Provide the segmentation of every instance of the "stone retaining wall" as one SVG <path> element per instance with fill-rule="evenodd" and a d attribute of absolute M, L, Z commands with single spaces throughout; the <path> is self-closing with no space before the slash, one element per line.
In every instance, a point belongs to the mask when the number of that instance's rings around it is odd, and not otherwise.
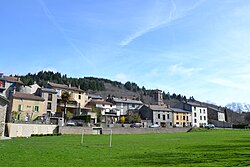
<path fill-rule="evenodd" d="M 101 128 L 103 129 L 102 132 L 104 134 L 109 134 L 111 129 L 113 134 L 137 134 L 154 133 L 164 133 L 181 132 L 186 132 L 191 128 Z M 62 127 L 59 127 L 59 133 L 66 134 L 82 134 L 84 129 L 84 134 L 96 134 L 97 132 L 91 128 L 77 127 L 73 127 L 66 126 Z"/>

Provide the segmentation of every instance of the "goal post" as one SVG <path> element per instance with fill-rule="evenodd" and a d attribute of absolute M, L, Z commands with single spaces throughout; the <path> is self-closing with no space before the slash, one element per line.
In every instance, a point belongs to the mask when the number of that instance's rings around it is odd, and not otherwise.
<path fill-rule="evenodd" d="M 88 146 L 92 144 L 92 145 L 107 146 L 112 147 L 112 137 L 113 139 L 112 129 L 104 129 L 100 127 L 94 127 L 92 128 L 83 128 L 81 136 L 81 145 L 86 145 Z"/>

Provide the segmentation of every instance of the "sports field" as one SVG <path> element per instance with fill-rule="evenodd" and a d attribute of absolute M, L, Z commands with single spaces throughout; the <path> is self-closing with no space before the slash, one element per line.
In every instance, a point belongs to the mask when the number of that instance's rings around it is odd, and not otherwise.
<path fill-rule="evenodd" d="M 250 166 L 250 130 L 211 130 L 199 131 L 184 133 L 147 134 L 119 135 L 113 135 L 112 148 L 109 147 L 109 135 L 88 135 L 84 136 L 84 142 L 81 146 L 81 135 L 73 135 L 51 136 L 43 137 L 17 138 L 10 140 L 0 141 L 0 167 L 9 166 L 60 166 L 147 166 Z"/>

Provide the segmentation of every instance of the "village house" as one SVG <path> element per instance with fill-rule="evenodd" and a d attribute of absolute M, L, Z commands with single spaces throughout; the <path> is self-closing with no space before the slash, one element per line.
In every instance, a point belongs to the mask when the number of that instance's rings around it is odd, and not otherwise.
<path fill-rule="evenodd" d="M 56 90 L 57 94 L 57 114 L 58 112 L 61 117 L 64 110 L 65 105 L 63 101 L 62 100 L 61 95 L 64 93 L 62 92 L 67 92 L 71 95 L 70 96 L 69 100 L 66 105 L 66 109 L 68 113 L 67 115 L 71 114 L 71 116 L 74 116 L 82 114 L 86 110 L 85 105 L 87 104 L 88 100 L 88 95 L 79 87 L 73 87 L 70 85 L 58 84 L 50 82 L 48 82 L 45 87 L 47 88 Z"/>
<path fill-rule="evenodd" d="M 8 99 L 10 99 L 11 95 L 16 92 L 20 92 L 22 86 L 24 85 L 22 81 L 18 77 L 4 76 L 3 73 L 0 73 L 0 91 L 2 92 L 1 94 Z"/>
<path fill-rule="evenodd" d="M 186 127 L 191 126 L 192 122 L 192 113 L 189 111 L 177 108 L 171 108 L 171 109 L 173 112 L 173 126 L 176 127 Z"/>
<path fill-rule="evenodd" d="M 120 115 L 120 111 L 116 109 L 116 105 L 115 105 L 112 103 L 102 100 L 92 100 L 85 106 L 92 109 L 93 112 L 93 109 L 95 113 L 101 112 L 99 113 L 99 118 L 101 122 L 105 122 L 107 124 L 112 124 L 118 121 Z"/>
<path fill-rule="evenodd" d="M 139 100 L 130 99 L 126 98 L 121 98 L 111 97 L 106 100 L 112 103 L 116 106 L 117 110 L 121 111 L 120 112 L 121 117 L 122 116 L 126 116 L 129 112 L 133 112 L 134 111 L 143 105 L 143 104 L 144 103 Z"/>
<path fill-rule="evenodd" d="M 184 110 L 187 110 L 192 112 L 192 127 L 203 127 L 208 124 L 207 107 L 201 103 L 197 102 L 186 102 L 188 103 L 184 103 Z"/>
<path fill-rule="evenodd" d="M 57 110 L 57 94 L 56 90 L 47 88 L 38 88 L 35 93 L 35 95 L 39 96 L 43 98 L 44 98 L 45 102 L 44 103 L 44 108 L 46 112 L 48 117 L 52 117 L 56 115 L 55 114 Z"/>
<path fill-rule="evenodd" d="M 45 99 L 39 96 L 37 96 L 33 94 L 31 94 L 16 92 L 16 93 L 12 95 L 11 106 L 11 115 L 12 121 L 27 122 L 35 119 L 39 116 L 44 116 L 42 115 L 46 114 L 44 106 L 44 103 Z"/>
<path fill-rule="evenodd" d="M 152 125 L 153 124 L 157 124 L 161 126 L 162 127 L 172 127 L 173 125 L 173 113 L 169 106 L 165 105 L 143 105 L 139 110 L 139 115 L 140 115 L 142 120 L 151 120 Z"/>

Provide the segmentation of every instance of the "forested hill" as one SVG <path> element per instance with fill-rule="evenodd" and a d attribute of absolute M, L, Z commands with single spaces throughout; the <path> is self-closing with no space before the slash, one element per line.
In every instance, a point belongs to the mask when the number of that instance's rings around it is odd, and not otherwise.
<path fill-rule="evenodd" d="M 34 74 L 28 73 L 29 74 L 23 76 L 19 76 L 25 85 L 32 85 L 35 81 L 39 86 L 44 86 L 48 81 L 61 84 L 65 84 L 77 87 L 80 86 L 80 88 L 90 93 L 102 95 L 104 97 L 109 95 L 111 96 L 113 95 L 117 97 L 131 97 L 138 98 L 143 101 L 150 103 L 152 95 L 152 90 L 148 90 L 143 86 L 140 88 L 136 83 L 132 82 L 129 81 L 124 84 L 120 82 L 114 81 L 107 79 L 91 77 L 77 78 L 67 77 L 66 73 L 62 75 L 62 74 L 58 72 L 46 71 L 41 71 L 39 72 Z M 178 101 L 182 101 L 187 99 L 186 96 L 183 96 L 179 94 L 178 95 L 174 93 L 171 95 L 168 93 L 163 92 L 163 99 L 168 100 L 169 100 L 173 99 Z M 189 98 L 195 100 L 193 99 L 195 98 L 191 97 Z"/>

